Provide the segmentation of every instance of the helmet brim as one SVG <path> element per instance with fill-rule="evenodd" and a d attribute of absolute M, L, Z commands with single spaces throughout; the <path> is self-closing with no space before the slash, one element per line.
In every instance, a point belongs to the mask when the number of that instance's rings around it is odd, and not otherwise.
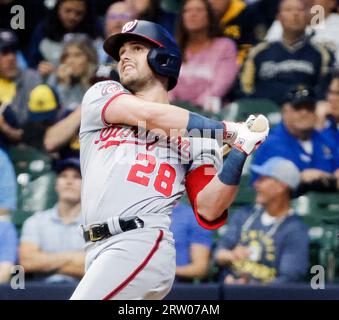
<path fill-rule="evenodd" d="M 119 51 L 122 46 L 125 42 L 130 41 L 134 39 L 141 40 L 145 41 L 156 47 L 163 47 L 163 44 L 155 40 L 145 36 L 145 35 L 138 34 L 134 32 L 123 32 L 125 33 L 120 33 L 112 35 L 105 40 L 103 46 L 104 49 L 107 54 L 113 57 L 116 61 L 120 61 Z"/>

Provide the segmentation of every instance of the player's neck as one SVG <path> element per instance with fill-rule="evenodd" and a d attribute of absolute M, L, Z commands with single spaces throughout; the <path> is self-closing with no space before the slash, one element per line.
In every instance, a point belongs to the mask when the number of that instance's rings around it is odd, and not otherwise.
<path fill-rule="evenodd" d="M 161 83 L 158 83 L 150 87 L 148 87 L 135 93 L 135 95 L 143 99 L 144 100 L 153 102 L 169 104 L 167 89 L 166 91 Z"/>

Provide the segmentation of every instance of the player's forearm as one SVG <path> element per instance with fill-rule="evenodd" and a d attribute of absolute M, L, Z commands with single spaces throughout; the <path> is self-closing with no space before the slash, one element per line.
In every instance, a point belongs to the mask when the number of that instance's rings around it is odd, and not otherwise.
<path fill-rule="evenodd" d="M 221 216 L 230 206 L 234 200 L 236 196 L 239 189 L 237 185 L 224 185 L 216 175 L 211 181 L 204 189 L 200 191 L 197 197 L 197 205 L 198 211 L 201 216 L 208 221 L 213 221 Z"/>
<path fill-rule="evenodd" d="M 155 130 L 168 136 L 176 136 L 179 134 L 178 130 L 183 130 L 192 131 L 193 129 L 197 129 L 193 135 L 201 134 L 202 130 L 210 129 L 212 138 L 216 135 L 216 130 L 220 130 L 221 136 L 223 135 L 224 130 L 224 126 L 223 122 L 209 119 L 200 115 L 172 105 L 145 101 L 137 97 L 129 95 L 122 95 L 113 100 L 105 112 L 104 117 L 107 123 L 125 124 L 133 126 L 146 126 L 147 129 L 151 130 Z"/>
<path fill-rule="evenodd" d="M 44 141 L 44 146 L 47 151 L 52 152 L 57 150 L 64 145 L 76 134 L 79 129 L 80 125 L 81 113 L 80 108 L 78 108 L 66 118 L 58 122 L 47 130 L 45 134 Z"/>
<path fill-rule="evenodd" d="M 230 206 L 236 197 L 243 167 L 247 157 L 245 153 L 237 149 L 233 148 L 224 162 L 221 171 L 201 190 L 197 196 L 197 206 L 199 214 L 208 221 L 212 221 L 220 217 Z"/>
<path fill-rule="evenodd" d="M 74 253 L 73 258 L 72 260 L 65 264 L 60 268 L 58 269 L 58 273 L 72 276 L 77 277 L 81 277 L 84 275 L 85 267 L 85 253 L 81 252 L 76 252 L 78 253 Z"/>

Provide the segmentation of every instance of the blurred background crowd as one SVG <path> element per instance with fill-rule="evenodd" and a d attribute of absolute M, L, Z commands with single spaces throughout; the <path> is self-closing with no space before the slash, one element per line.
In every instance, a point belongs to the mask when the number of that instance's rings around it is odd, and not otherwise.
<path fill-rule="evenodd" d="M 243 121 L 251 113 L 264 113 L 268 118 L 272 127 L 269 137 L 255 155 L 247 160 L 238 195 L 229 213 L 228 225 L 215 232 L 202 229 L 196 222 L 191 208 L 185 197 L 173 210 L 172 225 L 177 251 L 177 281 L 199 283 L 220 282 L 227 284 L 255 284 L 308 282 L 312 265 L 323 265 L 327 282 L 339 281 L 339 237 L 339 133 L 339 0 L 333 0 L 79 0 L 0 0 L 0 283 L 10 282 L 12 265 L 20 264 L 25 268 L 26 279 L 49 283 L 76 283 L 83 276 L 84 264 L 83 240 L 78 230 L 81 223 L 80 208 L 81 173 L 79 163 L 79 144 L 78 135 L 82 98 L 87 89 L 96 82 L 108 79 L 119 81 L 115 61 L 103 52 L 102 44 L 106 37 L 121 30 L 125 23 L 134 19 L 149 20 L 163 25 L 177 39 L 183 58 L 177 87 L 170 92 L 171 103 L 216 119 Z M 25 8 L 25 29 L 11 30 L 12 7 L 18 4 Z"/>

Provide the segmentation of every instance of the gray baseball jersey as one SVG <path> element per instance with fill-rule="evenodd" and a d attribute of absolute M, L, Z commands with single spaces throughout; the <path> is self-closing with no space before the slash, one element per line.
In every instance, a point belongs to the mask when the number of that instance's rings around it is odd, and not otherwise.
<path fill-rule="evenodd" d="M 172 236 L 169 230 L 172 208 L 185 191 L 185 177 L 187 172 L 203 164 L 212 164 L 219 169 L 222 162 L 216 140 L 196 138 L 169 139 L 149 131 L 125 125 L 109 125 L 105 123 L 103 115 L 112 100 L 122 94 L 131 94 L 118 83 L 113 81 L 104 81 L 96 84 L 89 89 L 83 98 L 80 134 L 80 154 L 82 177 L 82 213 L 86 224 L 102 223 L 115 216 L 125 217 L 138 215 L 145 223 L 145 228 L 125 232 L 90 245 L 88 251 L 85 276 L 74 294 L 72 299 L 99 299 L 103 298 L 146 299 L 161 299 L 170 289 L 175 275 L 175 255 Z M 122 285 L 126 279 L 132 279 L 126 286 Z M 140 270 L 135 277 L 131 276 L 135 270 Z M 109 273 L 110 269 L 112 279 L 108 282 Z M 102 275 L 105 265 L 108 271 Z M 158 286 L 162 283 L 162 289 Z"/>

